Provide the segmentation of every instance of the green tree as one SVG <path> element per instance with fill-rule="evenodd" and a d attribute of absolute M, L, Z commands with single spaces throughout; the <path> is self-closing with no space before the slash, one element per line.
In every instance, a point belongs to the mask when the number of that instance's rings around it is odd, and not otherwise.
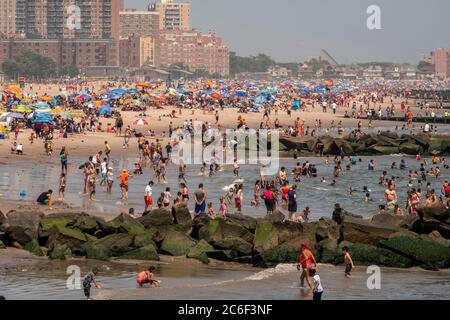
<path fill-rule="evenodd" d="M 4 61 L 2 65 L 2 69 L 7 76 L 11 78 L 16 78 L 23 74 L 23 73 L 25 69 L 24 65 L 23 65 L 19 63 L 13 59 L 8 59 Z"/>
<path fill-rule="evenodd" d="M 71 77 L 75 77 L 79 75 L 79 71 L 76 65 L 72 65 L 68 67 L 65 67 L 62 71 L 62 75 L 68 76 Z"/>
<path fill-rule="evenodd" d="M 276 65 L 276 62 L 270 57 L 264 54 L 259 54 L 255 56 L 245 57 L 237 56 L 236 52 L 230 52 L 230 74 L 235 75 L 236 73 L 247 72 L 266 72 L 269 67 Z"/>
<path fill-rule="evenodd" d="M 10 77 L 24 76 L 28 78 L 43 79 L 47 79 L 56 75 L 56 63 L 50 58 L 39 54 L 34 52 L 26 52 L 21 55 L 11 59 L 5 61 L 2 66 L 5 73 Z"/>

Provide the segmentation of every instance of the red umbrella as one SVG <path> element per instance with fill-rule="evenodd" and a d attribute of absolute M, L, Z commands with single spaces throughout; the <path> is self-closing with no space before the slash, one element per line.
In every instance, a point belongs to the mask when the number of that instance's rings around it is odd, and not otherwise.
<path fill-rule="evenodd" d="M 134 121 L 134 125 L 141 125 L 139 126 L 149 125 L 149 122 L 147 120 L 143 119 L 138 119 Z"/>

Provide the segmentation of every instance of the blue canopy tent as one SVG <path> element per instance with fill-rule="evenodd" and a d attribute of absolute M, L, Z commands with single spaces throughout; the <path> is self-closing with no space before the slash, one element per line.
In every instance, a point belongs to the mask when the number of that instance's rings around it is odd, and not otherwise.
<path fill-rule="evenodd" d="M 300 109 L 302 108 L 301 103 L 301 101 L 300 100 L 296 100 L 291 107 L 291 110 L 295 111 Z"/>
<path fill-rule="evenodd" d="M 99 108 L 99 114 L 103 116 L 107 114 L 111 114 L 111 108 L 109 103 L 107 103 L 103 106 L 105 107 Z"/>

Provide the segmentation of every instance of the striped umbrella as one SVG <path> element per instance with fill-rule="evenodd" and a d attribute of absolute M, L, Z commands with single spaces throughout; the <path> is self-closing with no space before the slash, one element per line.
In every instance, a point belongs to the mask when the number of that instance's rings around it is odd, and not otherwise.
<path fill-rule="evenodd" d="M 134 125 L 142 126 L 149 125 L 149 122 L 147 120 L 143 119 L 138 119 L 134 121 Z"/>

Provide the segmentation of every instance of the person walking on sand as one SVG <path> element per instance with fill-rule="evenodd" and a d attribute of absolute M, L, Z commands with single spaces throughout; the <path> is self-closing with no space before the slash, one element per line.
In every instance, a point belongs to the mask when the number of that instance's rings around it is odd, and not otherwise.
<path fill-rule="evenodd" d="M 354 267 L 354 264 L 351 256 L 349 253 L 349 248 L 346 246 L 345 245 L 342 249 L 344 256 L 344 262 L 346 266 L 345 269 L 345 277 L 350 277 L 351 275 L 351 271 Z"/>
<path fill-rule="evenodd" d="M 131 138 L 131 130 L 130 126 L 127 126 L 127 128 L 125 130 L 124 140 L 123 145 L 123 149 L 128 148 L 129 148 L 129 142 Z"/>
<path fill-rule="evenodd" d="M 128 198 L 129 181 L 128 181 L 131 176 L 132 178 L 132 174 L 131 174 L 125 169 L 123 169 L 121 174 L 116 178 L 119 178 L 121 181 L 121 189 L 122 195 L 121 199 L 123 200 L 127 200 Z"/>
<path fill-rule="evenodd" d="M 300 278 L 300 285 L 303 289 L 304 285 L 305 278 L 307 282 L 310 289 L 313 289 L 313 287 L 310 280 L 309 273 L 310 270 L 316 262 L 315 258 L 311 251 L 308 248 L 308 244 L 306 243 L 302 243 L 301 246 L 301 251 L 299 257 L 299 263 L 297 267 L 298 269 L 302 271 Z"/>

